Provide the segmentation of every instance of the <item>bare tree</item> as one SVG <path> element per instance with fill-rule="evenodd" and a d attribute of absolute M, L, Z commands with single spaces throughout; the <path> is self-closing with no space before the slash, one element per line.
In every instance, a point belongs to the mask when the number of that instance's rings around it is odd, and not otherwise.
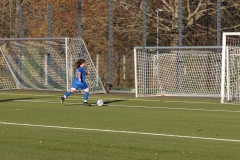
<path fill-rule="evenodd" d="M 216 45 L 217 25 L 217 4 L 216 0 L 183 0 L 183 27 L 182 25 L 183 33 L 183 39 L 186 45 L 206 45 L 207 39 L 211 38 L 210 45 Z M 159 24 L 160 34 L 164 32 L 164 36 L 162 37 L 163 41 L 167 41 L 170 36 L 170 41 L 167 45 L 175 46 L 178 44 L 179 12 L 179 0 L 163 0 L 157 4 L 158 6 L 162 6 L 163 12 L 159 18 Z M 221 3 L 222 4 L 221 8 L 222 30 L 235 31 L 239 30 L 240 25 L 240 18 L 239 14 L 240 8 L 240 3 L 235 1 L 229 0 L 222 0 Z M 155 5 L 149 6 L 150 7 L 148 16 L 150 25 L 148 27 L 151 33 L 155 34 L 154 28 L 156 28 L 156 16 L 154 12 Z M 193 41 L 199 41 L 196 43 Z"/>

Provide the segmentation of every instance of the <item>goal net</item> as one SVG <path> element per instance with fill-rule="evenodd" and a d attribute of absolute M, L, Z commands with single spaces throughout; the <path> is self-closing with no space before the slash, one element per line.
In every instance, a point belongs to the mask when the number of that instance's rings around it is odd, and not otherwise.
<path fill-rule="evenodd" d="M 202 47 L 146 47 L 144 50 L 143 47 L 134 47 L 135 71 L 135 81 L 136 97 L 147 96 L 159 96 L 163 95 L 182 96 L 211 96 L 213 97 L 220 96 L 221 90 L 221 47 L 213 46 L 206 46 Z"/>
<path fill-rule="evenodd" d="M 76 61 L 80 58 L 84 58 L 86 61 L 86 70 L 92 73 L 88 76 L 86 76 L 86 81 L 89 85 L 89 89 L 93 92 L 105 93 L 105 90 L 103 86 L 100 78 L 93 63 L 89 53 L 83 40 L 79 38 L 27 38 L 17 39 L 11 38 L 13 39 L 0 39 L 0 89 L 23 89 L 46 90 L 69 90 L 73 80 L 76 74 L 76 70 L 73 66 Z"/>
<path fill-rule="evenodd" d="M 240 101 L 240 32 L 225 32 L 224 34 L 223 32 L 222 43 L 222 76 L 221 81 L 222 79 L 221 90 L 221 103 L 229 102 L 234 103 L 239 103 Z"/>

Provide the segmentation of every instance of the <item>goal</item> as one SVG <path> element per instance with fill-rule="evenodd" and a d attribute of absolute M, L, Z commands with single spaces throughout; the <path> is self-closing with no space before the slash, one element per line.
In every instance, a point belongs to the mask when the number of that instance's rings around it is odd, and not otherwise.
<path fill-rule="evenodd" d="M 7 39 L 0 39 L 0 89 L 25 89 L 61 91 L 62 90 L 69 90 L 73 80 L 75 78 L 76 70 L 73 66 L 76 61 L 80 58 L 84 58 L 86 61 L 86 70 L 92 73 L 86 77 L 86 81 L 88 84 L 91 92 L 102 93 L 106 93 L 99 76 L 93 63 L 89 53 L 84 42 L 81 38 L 23 38 L 19 39 L 13 38 Z"/>
<path fill-rule="evenodd" d="M 147 48 L 139 47 L 134 47 L 135 73 L 135 83 L 136 97 L 153 96 L 161 96 L 165 95 L 178 96 L 189 96 L 220 97 L 221 91 L 221 46 L 204 46 L 200 47 L 145 47 Z"/>
<path fill-rule="evenodd" d="M 222 42 L 222 70 L 221 97 L 221 103 L 229 102 L 234 103 L 239 103 L 240 101 L 240 32 L 225 32 L 223 33 Z"/>

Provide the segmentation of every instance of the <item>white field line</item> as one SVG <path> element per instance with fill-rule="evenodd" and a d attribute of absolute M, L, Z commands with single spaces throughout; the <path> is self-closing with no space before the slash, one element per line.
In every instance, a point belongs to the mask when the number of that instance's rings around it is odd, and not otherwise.
<path fill-rule="evenodd" d="M 141 106 L 137 106 L 121 105 L 109 105 L 107 106 L 120 107 L 133 108 L 137 108 L 154 109 L 160 109 L 175 110 L 179 110 L 192 111 L 196 111 L 213 112 L 219 112 L 236 113 L 240 113 L 240 111 L 236 111 L 224 110 L 215 110 L 201 109 L 197 109 L 183 108 L 179 108 L 163 107 L 155 107 Z M 39 100 L 14 100 L 12 101 L 21 102 L 25 102 L 42 103 L 46 103 L 57 104 L 61 104 L 58 102 L 47 101 Z M 66 104 L 81 104 L 79 103 L 75 103 L 63 102 Z"/>
<path fill-rule="evenodd" d="M 240 104 L 234 103 L 226 103 L 222 104 L 219 102 L 220 103 L 212 102 L 199 102 L 195 101 L 197 102 L 185 101 L 173 101 L 157 100 L 153 100 L 149 99 L 151 100 L 137 98 L 135 99 L 122 99 L 112 98 L 108 98 L 104 97 L 104 99 L 115 100 L 123 100 L 138 101 L 155 102 L 170 103 L 188 103 L 197 104 L 195 103 L 204 104 L 211 104 L 226 105 L 240 105 Z M 26 96 L 24 95 L 29 96 L 29 95 L 32 96 L 50 96 L 54 97 L 57 95 L 41 95 L 25 94 L 14 94 L 4 93 L 0 93 L 0 94 L 9 95 L 19 95 Z M 78 100 L 80 99 L 75 97 L 72 97 L 68 98 L 68 100 Z M 103 97 L 91 97 L 91 99 L 103 99 Z"/>
<path fill-rule="evenodd" d="M 82 128 L 71 127 L 57 126 L 40 125 L 28 124 L 14 123 L 0 122 L 0 124 L 7 125 L 21 126 L 36 127 L 48 128 L 63 129 L 75 130 L 92 131 L 103 132 L 118 133 L 131 134 L 142 135 L 159 136 L 168 137 L 183 138 L 192 139 L 209 140 L 217 141 L 234 142 L 240 142 L 240 140 L 228 139 L 211 138 L 203 137 L 201 137 L 186 136 L 178 135 L 163 134 L 155 133 L 139 132 L 129 131 L 111 130 L 100 129 Z"/>
<path fill-rule="evenodd" d="M 169 103 L 167 102 L 176 103 L 198 103 L 202 104 L 200 103 L 205 104 L 222 104 L 219 102 L 220 103 L 210 102 L 199 102 L 183 101 L 169 101 L 158 99 L 160 100 L 153 100 L 149 99 L 151 100 L 137 98 L 135 99 L 125 99 L 121 98 L 123 99 L 115 98 L 97 97 L 93 96 L 95 97 L 91 97 L 91 99 L 99 99 L 114 100 L 125 100 L 126 102 L 126 100 L 130 101 L 128 100 L 133 101 L 141 101 L 152 102 L 150 101 L 155 102 L 165 102 Z M 79 100 L 79 98 L 73 97 L 69 97 L 68 100 Z"/>
<path fill-rule="evenodd" d="M 119 105 L 109 105 L 112 106 L 118 106 L 130 108 L 139 108 L 154 109 L 161 109 L 174 110 L 178 110 L 193 111 L 198 111 L 213 112 L 223 112 L 236 113 L 240 113 L 240 111 L 236 111 L 224 110 L 214 110 L 202 109 L 198 109 L 182 108 L 178 108 L 162 107 L 156 107 L 140 106 L 135 106 Z"/>
<path fill-rule="evenodd" d="M 173 101 L 159 100 L 155 100 L 139 99 L 140 98 L 132 99 L 122 99 L 112 98 L 108 98 L 104 97 L 104 99 L 109 100 L 123 100 L 127 101 L 125 100 L 132 101 L 140 101 L 153 102 L 168 103 L 182 103 L 197 104 L 210 104 L 225 105 L 240 105 L 240 104 L 236 103 L 226 103 L 222 104 L 219 102 L 220 103 L 212 102 L 200 102 L 194 101 L 196 102 L 190 101 Z M 69 100 L 73 100 L 71 101 L 78 100 L 80 99 L 75 97 L 71 97 L 69 98 L 67 99 Z M 90 98 L 94 100 L 99 99 L 103 99 L 103 97 L 92 97 Z"/>
<path fill-rule="evenodd" d="M 137 98 L 135 99 L 126 99 L 112 98 L 108 98 L 104 97 L 105 99 L 114 100 L 125 100 L 140 101 L 149 101 L 164 102 L 176 102 L 191 103 L 209 103 L 213 104 L 210 102 L 198 102 L 182 101 L 170 101 L 154 100 L 150 100 Z M 0 93 L 0 94 L 7 95 L 19 95 L 26 96 L 24 95 L 29 96 L 57 96 L 55 95 L 41 95 L 25 94 L 19 94 L 15 93 L 17 94 L 7 93 Z M 78 100 L 81 96 L 79 98 L 73 97 L 70 96 L 68 99 L 69 100 Z M 93 96 L 95 97 L 91 97 L 91 99 L 102 99 L 103 97 L 98 96 L 100 97 Z M 218 104 L 220 103 L 215 103 Z"/>
<path fill-rule="evenodd" d="M 125 101 L 123 100 L 127 101 L 125 100 L 132 101 L 140 101 L 153 102 L 168 103 L 186 103 L 195 104 L 193 103 L 197 104 L 195 103 L 200 104 L 214 104 L 223 105 L 219 102 L 220 103 L 208 102 L 199 102 L 183 101 L 172 101 L 158 100 L 154 100 L 138 99 L 125 99 L 109 98 L 105 98 L 103 99 L 110 100 L 121 100 Z M 68 98 L 68 100 L 75 101 L 75 100 L 79 100 L 79 98 L 78 98 L 70 97 L 72 98 Z M 90 98 L 94 100 L 98 99 L 102 99 L 101 97 L 97 98 L 96 97 L 92 97 Z M 232 105 L 240 105 L 240 104 L 229 104 Z"/>
<path fill-rule="evenodd" d="M 12 93 L 0 93 L 0 95 L 13 95 L 28 96 L 51 96 L 56 97 L 57 95 L 58 94 L 53 95 L 55 94 L 49 95 L 44 95 L 30 94 L 26 94 Z M 100 99 L 103 97 L 94 97 L 96 96 L 92 97 L 96 99 Z M 78 98 L 70 97 L 70 99 L 76 99 Z M 84 95 L 82 94 L 78 95 L 81 97 Z M 107 98 L 110 99 L 117 99 L 115 98 Z M 64 95 L 63 91 L 62 94 L 63 95 Z M 58 93 L 59 99 L 60 97 Z M 76 97 L 76 94 L 72 94 L 75 95 Z M 93 95 L 95 95 L 94 93 Z"/>

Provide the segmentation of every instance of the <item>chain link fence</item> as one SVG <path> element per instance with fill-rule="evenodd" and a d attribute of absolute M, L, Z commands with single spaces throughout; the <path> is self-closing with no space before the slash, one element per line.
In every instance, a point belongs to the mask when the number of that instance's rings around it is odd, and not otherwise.
<path fill-rule="evenodd" d="M 72 0 L 59 2 L 46 3 L 46 1 L 28 0 L 17 1 L 15 0 L 2 0 L 0 3 L 1 8 L 0 13 L 0 38 L 6 38 L 63 37 L 75 37 L 80 36 L 84 39 L 95 64 L 98 65 L 99 74 L 103 82 L 109 82 L 110 76 L 112 76 L 112 83 L 115 88 L 130 88 L 134 87 L 134 79 L 133 50 L 134 46 L 143 46 L 143 27 L 144 17 L 146 18 L 146 46 L 157 46 L 157 38 L 159 41 L 158 46 L 178 46 L 180 43 L 184 46 L 214 46 L 221 45 L 221 35 L 223 31 L 239 31 L 240 27 L 240 5 L 238 1 L 224 0 L 208 0 L 204 1 L 196 0 L 191 1 L 187 0 L 181 0 L 170 2 L 159 0 L 160 1 L 152 0 L 120 0 L 116 1 L 108 0 L 90 0 L 86 1 L 80 0 Z M 113 2 L 113 27 L 113 58 L 109 57 L 110 44 L 109 35 L 111 27 L 109 27 L 110 21 L 109 3 Z M 113 71 L 113 75 L 108 74 L 111 67 Z M 143 2 L 147 4 L 145 12 Z M 155 12 L 158 7 L 162 11 Z M 109 64 L 111 60 L 113 65 Z"/>

